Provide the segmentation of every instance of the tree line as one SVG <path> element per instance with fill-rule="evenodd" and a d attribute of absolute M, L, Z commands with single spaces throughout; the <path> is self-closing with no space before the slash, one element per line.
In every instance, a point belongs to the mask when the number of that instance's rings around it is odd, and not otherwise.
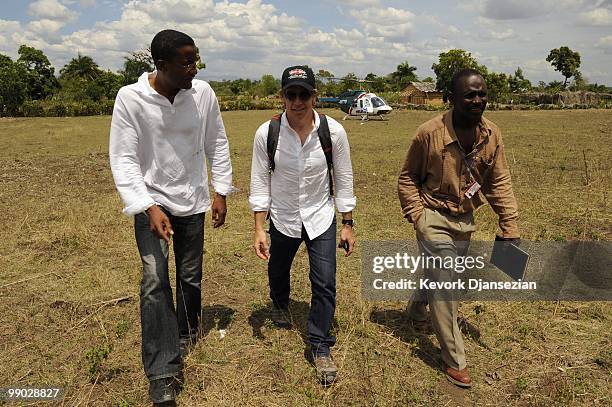
<path fill-rule="evenodd" d="M 122 69 L 116 72 L 101 69 L 91 56 L 78 54 L 59 70 L 58 76 L 43 51 L 22 44 L 18 51 L 18 58 L 14 61 L 8 56 L 0 54 L 0 115 L 18 115 L 35 101 L 58 102 L 60 114 L 66 110 L 62 102 L 74 104 L 108 102 L 111 107 L 117 92 L 122 86 L 136 82 L 142 73 L 152 71 L 154 66 L 149 50 L 135 51 L 124 58 Z M 317 86 L 320 95 L 337 95 L 347 90 L 362 87 L 377 93 L 399 93 L 412 81 L 434 82 L 447 100 L 453 73 L 460 69 L 471 68 L 479 70 L 487 80 L 490 101 L 505 102 L 514 94 L 532 91 L 556 93 L 562 90 L 582 90 L 607 93 L 610 89 L 603 85 L 588 83 L 579 70 L 581 62 L 579 53 L 564 46 L 551 50 L 546 60 L 563 75 L 564 81 L 541 82 L 535 85 L 525 78 L 522 69 L 518 66 L 514 74 L 496 73 L 481 64 L 466 50 L 454 49 L 439 54 L 439 59 L 431 66 L 437 78 L 428 77 L 419 78 L 416 67 L 405 61 L 401 62 L 394 72 L 381 76 L 371 73 L 362 78 L 350 73 L 338 79 L 329 71 L 320 69 L 317 73 Z M 280 80 L 267 73 L 258 80 L 240 79 L 209 82 L 219 97 L 247 96 L 263 98 L 278 93 L 280 86 Z M 206 66 L 200 62 L 198 69 Z"/>

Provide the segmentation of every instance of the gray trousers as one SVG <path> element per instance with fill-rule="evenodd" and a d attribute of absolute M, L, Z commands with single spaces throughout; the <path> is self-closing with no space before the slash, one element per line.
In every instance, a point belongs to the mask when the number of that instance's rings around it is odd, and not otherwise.
<path fill-rule="evenodd" d="M 449 256 L 465 256 L 468 250 L 470 238 L 475 229 L 473 213 L 455 216 L 426 208 L 415 226 L 420 251 L 427 256 L 438 256 L 443 258 Z M 444 293 L 432 293 L 429 289 L 426 293 L 427 302 L 410 302 L 408 309 L 409 315 L 413 320 L 423 321 L 427 319 L 426 305 L 429 304 L 432 325 L 441 347 L 441 357 L 446 366 L 459 370 L 466 368 L 466 363 L 464 343 L 457 323 L 458 307 L 458 301 L 454 300 L 453 295 Z M 454 278 L 454 271 L 445 269 L 427 269 L 423 271 L 425 276 L 433 281 L 446 281 Z"/>
<path fill-rule="evenodd" d="M 204 237 L 204 213 L 183 217 L 174 216 L 165 211 L 169 218 L 174 232 L 172 243 L 174 249 L 176 269 L 176 308 L 173 299 L 168 270 L 169 245 L 163 240 L 156 237 L 150 229 L 148 216 L 144 213 L 135 215 L 135 236 L 143 266 L 143 274 L 140 291 L 140 304 L 142 339 L 142 358 L 145 372 L 149 380 L 153 380 L 176 375 L 180 372 L 181 366 L 179 351 L 180 340 L 195 340 L 197 336 L 198 324 L 201 317 L 201 287 Z"/>

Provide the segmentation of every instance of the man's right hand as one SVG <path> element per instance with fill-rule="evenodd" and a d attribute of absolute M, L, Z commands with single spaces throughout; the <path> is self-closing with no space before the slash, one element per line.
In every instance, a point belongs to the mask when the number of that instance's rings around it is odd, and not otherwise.
<path fill-rule="evenodd" d="M 253 246 L 258 257 L 264 260 L 268 260 L 269 256 L 269 247 L 265 231 L 262 229 L 255 231 L 254 242 Z"/>
<path fill-rule="evenodd" d="M 173 233 L 174 233 L 169 219 L 159 206 L 154 205 L 149 208 L 146 211 L 148 215 L 150 224 L 150 229 L 153 234 L 160 239 L 164 239 L 168 244 Z"/>

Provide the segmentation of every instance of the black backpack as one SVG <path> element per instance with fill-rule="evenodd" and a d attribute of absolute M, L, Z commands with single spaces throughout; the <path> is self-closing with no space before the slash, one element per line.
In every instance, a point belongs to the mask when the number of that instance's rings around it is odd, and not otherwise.
<path fill-rule="evenodd" d="M 324 114 L 319 114 L 320 121 L 320 125 L 317 133 L 326 159 L 328 171 L 330 193 L 333 197 L 333 182 L 332 171 L 333 167 L 332 152 L 332 145 L 328 122 Z M 275 167 L 274 157 L 276 152 L 279 136 L 280 128 L 281 114 L 273 116 L 269 125 L 267 140 L 267 152 L 269 160 L 269 170 L 270 174 L 274 171 Z"/>

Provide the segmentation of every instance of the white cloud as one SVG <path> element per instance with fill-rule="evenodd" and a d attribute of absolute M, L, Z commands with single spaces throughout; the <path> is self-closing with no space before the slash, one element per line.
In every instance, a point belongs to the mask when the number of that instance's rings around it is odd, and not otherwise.
<path fill-rule="evenodd" d="M 385 37 L 391 39 L 398 39 L 405 38 L 413 31 L 414 27 L 415 16 L 412 12 L 403 9 L 371 7 L 363 10 L 351 10 L 349 14 L 359 22 L 364 27 L 367 34 L 371 36 Z"/>
<path fill-rule="evenodd" d="M 612 53 L 612 35 L 600 38 L 596 45 L 597 49 L 598 48 L 604 49 L 604 50 L 607 54 Z"/>
<path fill-rule="evenodd" d="M 381 2 L 378 0 L 337 0 L 337 3 L 342 4 L 353 7 L 370 7 L 376 5 L 377 5 Z"/>
<path fill-rule="evenodd" d="M 44 19 L 68 22 L 74 20 L 78 17 L 78 13 L 69 9 L 58 1 L 56 0 L 36 0 L 28 6 L 28 14 L 40 19 Z"/>
<path fill-rule="evenodd" d="M 504 40 L 512 38 L 514 38 L 516 35 L 513 29 L 509 28 L 501 32 L 493 31 L 490 32 L 490 37 L 497 40 Z"/>
<path fill-rule="evenodd" d="M 41 20 L 33 21 L 27 24 L 26 28 L 37 34 L 44 36 L 45 35 L 49 35 L 57 33 L 65 24 L 61 21 L 46 19 Z"/>
<path fill-rule="evenodd" d="M 597 26 L 612 26 L 612 11 L 609 9 L 600 7 L 587 12 L 580 13 L 579 18 L 579 22 L 586 25 Z"/>

